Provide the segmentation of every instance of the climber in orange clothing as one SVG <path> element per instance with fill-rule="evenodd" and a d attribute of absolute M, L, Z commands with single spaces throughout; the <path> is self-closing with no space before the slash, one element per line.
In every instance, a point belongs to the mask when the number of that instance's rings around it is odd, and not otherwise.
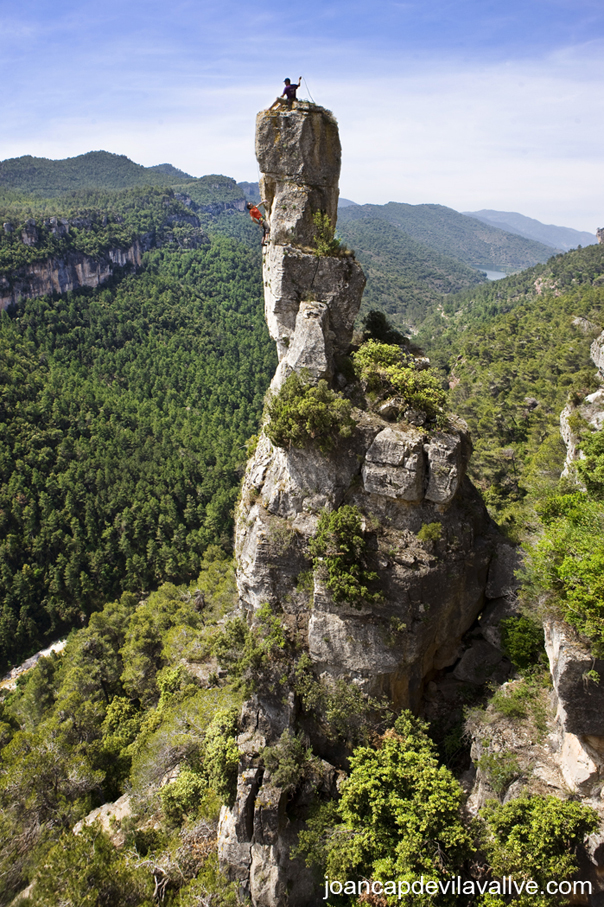
<path fill-rule="evenodd" d="M 249 202 L 248 202 L 246 206 L 253 221 L 261 226 L 263 230 L 262 245 L 265 245 L 267 240 L 269 230 L 266 218 L 262 213 L 257 206 Z M 265 202 L 260 202 L 259 204 L 266 208 Z"/>

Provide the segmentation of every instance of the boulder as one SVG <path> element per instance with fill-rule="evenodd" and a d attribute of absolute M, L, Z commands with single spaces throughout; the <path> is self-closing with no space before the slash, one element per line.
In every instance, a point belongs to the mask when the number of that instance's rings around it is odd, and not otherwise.
<path fill-rule="evenodd" d="M 365 491 L 407 501 L 420 501 L 424 495 L 425 462 L 424 451 L 424 436 L 416 430 L 404 431 L 388 427 L 381 431 L 376 437 L 368 451 L 362 470 L 362 476 Z"/>

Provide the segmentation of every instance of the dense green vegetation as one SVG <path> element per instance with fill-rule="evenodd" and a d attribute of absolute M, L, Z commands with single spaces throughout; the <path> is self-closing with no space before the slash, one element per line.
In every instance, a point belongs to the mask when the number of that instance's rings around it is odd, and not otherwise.
<path fill-rule="evenodd" d="M 559 431 L 559 415 L 570 396 L 587 394 L 596 387 L 595 369 L 588 353 L 593 338 L 601 329 L 604 300 L 604 247 L 593 246 L 551 259 L 548 265 L 495 283 L 458 298 L 450 305 L 457 311 L 437 317 L 440 333 L 427 327 L 420 335 L 434 363 L 441 366 L 452 388 L 449 406 L 469 423 L 475 448 L 469 471 L 496 517 L 516 537 L 524 531 L 534 500 L 558 480 L 566 452 Z"/>
<path fill-rule="evenodd" d="M 346 438 L 352 434 L 355 424 L 351 416 L 352 407 L 350 402 L 340 394 L 331 390 L 326 380 L 320 380 L 317 385 L 312 384 L 308 375 L 292 372 L 277 393 L 271 395 L 267 407 L 267 416 L 266 433 L 274 445 L 286 448 L 291 446 L 300 448 L 310 444 L 315 444 L 321 452 L 326 453 L 334 447 L 339 437 Z"/>
<path fill-rule="evenodd" d="M 372 309 L 380 309 L 387 313 L 392 322 L 402 328 L 419 326 L 432 309 L 442 304 L 444 295 L 457 292 L 480 283 L 485 279 L 482 274 L 459 261 L 415 240 L 401 229 L 384 219 L 369 214 L 353 219 L 343 219 L 340 211 L 337 232 L 354 252 L 364 270 L 367 280 L 360 312 L 362 317 Z"/>
<path fill-rule="evenodd" d="M 368 569 L 366 561 L 367 553 L 367 542 L 363 516 L 356 506 L 345 505 L 332 512 L 321 513 L 315 536 L 310 543 L 310 552 L 313 557 L 313 567 L 324 579 L 326 588 L 330 591 L 336 602 L 345 602 L 359 608 L 368 603 L 380 600 L 383 596 L 379 592 L 371 591 L 370 587 L 378 578 L 377 573 Z"/>
<path fill-rule="evenodd" d="M 102 151 L 96 151 L 63 160 L 53 160 L 26 155 L 18 158 L 8 159 L 0 162 L 0 189 L 11 189 L 44 197 L 51 197 L 79 189 L 120 189 L 137 186 L 172 185 L 192 180 L 189 175 L 167 164 L 146 168 L 133 162 L 124 155 L 118 155 Z"/>
<path fill-rule="evenodd" d="M 446 207 L 434 204 L 413 205 L 390 202 L 385 205 L 356 205 L 343 208 L 338 213 L 339 228 L 342 232 L 348 223 L 371 216 L 398 228 L 415 240 L 428 246 L 438 252 L 462 262 L 473 268 L 501 271 L 508 273 L 547 261 L 551 254 L 551 247 L 498 229 Z"/>
<path fill-rule="evenodd" d="M 529 558 L 524 595 L 541 613 L 545 610 L 561 616 L 588 640 L 595 656 L 604 656 L 604 545 L 602 541 L 604 524 L 604 505 L 600 496 L 596 501 L 587 493 L 575 490 L 566 493 L 549 496 L 538 508 L 545 531 L 532 550 Z M 602 438 L 599 432 L 594 438 L 601 445 Z M 584 474 L 588 471 L 582 463 Z"/>
<path fill-rule="evenodd" d="M 450 771 L 439 763 L 425 724 L 404 711 L 374 745 L 357 747 L 350 761 L 350 774 L 340 787 L 340 799 L 321 804 L 300 836 L 300 850 L 309 865 L 315 865 L 328 880 L 331 894 L 328 905 L 356 905 L 368 902 L 358 894 L 368 894 L 372 880 L 382 885 L 374 891 L 389 905 L 479 905 L 485 907 L 562 905 L 569 902 L 558 895 L 542 894 L 547 883 L 570 879 L 577 868 L 573 848 L 599 825 L 595 811 L 584 805 L 551 797 L 523 796 L 504 805 L 490 801 L 473 824 L 462 817 L 462 790 Z M 538 895 L 522 893 L 517 897 L 501 897 L 501 877 L 512 874 L 523 889 L 528 879 L 536 883 Z M 463 882 L 462 892 L 453 890 L 453 881 L 459 874 Z M 423 892 L 418 888 L 423 877 Z"/>
<path fill-rule="evenodd" d="M 240 467 L 245 460 L 244 443 L 256 428 L 276 359 L 263 320 L 257 251 L 217 236 L 210 247 L 195 251 L 157 250 L 148 254 L 143 271 L 104 288 L 52 299 L 29 300 L 0 317 L 1 372 L 0 423 L 0 642 L 3 664 L 38 645 L 46 634 L 73 624 L 121 590 L 148 591 L 164 580 L 181 581 L 196 575 L 204 548 L 217 541 L 228 548 Z"/>
<path fill-rule="evenodd" d="M 203 885 L 215 892 L 217 905 L 231 904 L 230 888 L 216 871 L 213 844 L 219 806 L 231 798 L 238 755 L 234 740 L 240 693 L 225 671 L 221 679 L 199 680 L 195 667 L 208 661 L 221 635 L 219 622 L 234 605 L 236 593 L 232 565 L 214 549 L 201 563 L 201 575 L 188 587 L 164 586 L 142 603 L 128 593 L 92 616 L 87 627 L 71 636 L 63 653 L 42 660 L 1 707 L 0 805 L 0 901 L 4 906 L 34 875 L 38 880 L 31 903 L 43 905 L 152 904 L 153 877 L 163 879 L 164 902 L 195 905 L 195 889 Z M 132 816 L 121 827 L 128 846 L 119 852 L 97 825 L 74 837 L 71 827 L 94 806 L 117 797 L 128 788 Z M 181 770 L 173 784 L 161 788 L 161 779 L 178 765 Z"/>
<path fill-rule="evenodd" d="M 417 361 L 398 345 L 386 344 L 370 339 L 352 355 L 356 372 L 363 388 L 372 404 L 390 398 L 398 402 L 402 417 L 408 407 L 424 414 L 428 421 L 440 425 L 444 424 L 446 395 L 437 377 L 431 370 L 420 368 Z"/>
<path fill-rule="evenodd" d="M 31 204 L 29 198 L 14 201 L 7 207 L 0 206 L 0 215 L 5 225 L 0 237 L 0 271 L 11 281 L 14 272 L 20 267 L 49 258 L 64 258 L 72 251 L 96 258 L 115 248 L 127 249 L 138 238 L 143 238 L 143 246 L 195 246 L 208 241 L 199 228 L 199 220 L 183 202 L 185 196 L 177 197 L 172 189 L 139 188 L 113 193 L 88 191 L 76 194 L 59 204 L 55 201 Z"/>
<path fill-rule="evenodd" d="M 462 333 L 475 330 L 479 326 L 511 311 L 520 305 L 536 303 L 542 295 L 549 300 L 579 288 L 602 287 L 604 283 L 604 249 L 599 244 L 551 257 L 546 264 L 539 264 L 522 272 L 503 279 L 487 283 L 473 290 L 452 296 L 444 301 L 442 310 L 433 312 L 427 317 L 418 334 L 419 341 L 430 347 L 432 353 L 437 352 L 445 362 L 449 348 Z"/>

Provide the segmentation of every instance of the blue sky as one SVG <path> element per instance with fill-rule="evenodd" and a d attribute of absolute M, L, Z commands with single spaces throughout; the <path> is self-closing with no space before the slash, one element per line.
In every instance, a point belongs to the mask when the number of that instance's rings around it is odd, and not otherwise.
<path fill-rule="evenodd" d="M 544 0 L 399 2 L 356 0 L 347 2 L 255 3 L 137 0 L 0 0 L 0 59 L 2 67 L 0 159 L 27 154 L 60 158 L 98 149 L 122 153 L 147 166 L 167 161 L 195 175 L 218 172 L 243 180 L 258 179 L 252 143 L 255 113 L 273 100 L 285 77 L 305 76 L 302 93 L 333 110 L 339 120 L 343 145 L 342 194 L 359 202 L 442 203 L 462 211 L 483 208 L 518 211 L 543 221 L 593 231 L 604 224 L 604 53 L 604 4 L 599 0 Z"/>

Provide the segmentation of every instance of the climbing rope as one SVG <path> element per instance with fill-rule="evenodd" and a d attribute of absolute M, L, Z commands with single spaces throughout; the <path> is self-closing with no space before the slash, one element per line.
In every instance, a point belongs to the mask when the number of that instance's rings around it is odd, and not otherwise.
<path fill-rule="evenodd" d="M 303 76 L 303 80 L 307 91 L 313 104 L 316 103 L 313 98 L 310 92 L 310 90 L 307 83 L 305 78 Z"/>

